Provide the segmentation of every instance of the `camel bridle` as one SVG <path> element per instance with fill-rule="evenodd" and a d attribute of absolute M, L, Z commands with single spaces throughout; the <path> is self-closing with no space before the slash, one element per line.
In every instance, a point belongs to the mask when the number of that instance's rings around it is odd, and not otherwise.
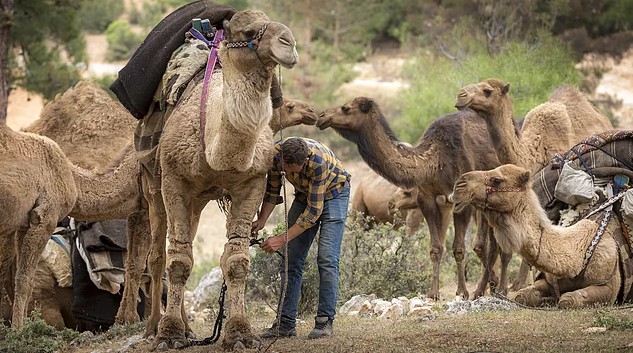
<path fill-rule="evenodd" d="M 527 189 L 524 187 L 496 187 L 492 185 L 493 177 L 489 177 L 485 184 L 486 190 L 486 194 L 484 202 L 482 206 L 483 210 L 495 210 L 488 206 L 488 199 L 491 194 L 497 192 L 521 192 Z"/>
<path fill-rule="evenodd" d="M 247 47 L 254 50 L 258 48 L 259 42 L 263 36 L 269 24 L 270 23 L 265 23 L 259 30 L 257 34 L 249 41 L 244 41 L 226 42 L 226 48 L 240 48 Z"/>

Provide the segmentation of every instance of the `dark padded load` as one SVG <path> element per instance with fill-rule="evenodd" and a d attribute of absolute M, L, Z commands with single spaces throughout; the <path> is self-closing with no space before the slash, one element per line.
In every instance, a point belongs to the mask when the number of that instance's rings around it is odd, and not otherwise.
<path fill-rule="evenodd" d="M 225 19 L 229 20 L 236 11 L 233 7 L 216 3 L 206 0 L 200 0 L 182 6 L 164 18 L 147 36 L 125 66 L 118 72 L 118 77 L 112 84 L 110 88 L 116 95 L 120 101 L 137 120 L 143 118 L 151 106 L 154 94 L 162 78 L 173 51 L 184 43 L 185 34 L 191 27 L 191 20 L 195 18 L 209 19 L 212 25 L 218 28 L 222 28 L 222 23 Z"/>

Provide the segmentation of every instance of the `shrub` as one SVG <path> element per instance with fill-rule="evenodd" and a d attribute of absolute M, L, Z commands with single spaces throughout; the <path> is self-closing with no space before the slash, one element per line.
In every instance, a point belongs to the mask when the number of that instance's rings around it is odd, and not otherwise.
<path fill-rule="evenodd" d="M 68 329 L 60 331 L 49 325 L 42 319 L 39 311 L 34 310 L 29 317 L 25 320 L 23 329 L 19 331 L 13 330 L 5 326 L 0 326 L 1 333 L 4 339 L 0 341 L 0 352 L 23 353 L 52 353 L 58 351 L 69 343 L 74 339 L 79 336 L 78 332 Z"/>
<path fill-rule="evenodd" d="M 123 20 L 118 20 L 111 23 L 106 30 L 106 35 L 108 46 L 106 57 L 106 60 L 113 61 L 125 60 L 129 59 L 139 45 L 142 41 L 141 37 L 133 32 L 128 22 Z"/>
<path fill-rule="evenodd" d="M 124 7 L 122 0 L 85 0 L 81 2 L 80 18 L 82 27 L 87 31 L 91 33 L 101 33 L 105 31 L 107 27 L 123 13 Z"/>

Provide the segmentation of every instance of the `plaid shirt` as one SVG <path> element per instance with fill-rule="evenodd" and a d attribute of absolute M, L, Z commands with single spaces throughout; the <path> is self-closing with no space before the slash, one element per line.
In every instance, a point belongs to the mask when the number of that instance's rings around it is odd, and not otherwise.
<path fill-rule="evenodd" d="M 305 229 L 315 225 L 322 212 L 324 201 L 337 197 L 345 185 L 349 185 L 352 176 L 343 168 L 342 164 L 328 147 L 318 141 L 306 138 L 302 139 L 306 141 L 310 152 L 308 159 L 299 173 L 291 173 L 286 175 L 286 179 L 295 187 L 295 198 L 307 203 L 307 207 L 295 223 Z M 283 198 L 280 194 L 282 182 L 282 173 L 280 149 L 282 141 L 278 141 L 275 145 L 275 153 L 272 167 L 268 173 L 267 185 L 264 202 L 279 204 L 283 202 Z"/>

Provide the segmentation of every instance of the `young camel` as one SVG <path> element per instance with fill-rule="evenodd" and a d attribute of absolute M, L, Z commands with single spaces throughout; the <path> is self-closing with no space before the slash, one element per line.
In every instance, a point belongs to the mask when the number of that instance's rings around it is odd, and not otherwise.
<path fill-rule="evenodd" d="M 619 296 L 623 302 L 633 299 L 630 280 L 623 283 L 620 263 L 622 255 L 628 257 L 629 252 L 619 250 L 626 240 L 621 235 L 621 229 L 616 217 L 604 218 L 608 214 L 603 211 L 567 227 L 552 225 L 539 203 L 530 181 L 530 172 L 524 168 L 510 164 L 488 171 L 475 171 L 466 173 L 457 180 L 450 200 L 455 203 L 456 212 L 470 205 L 480 209 L 493 229 L 498 242 L 504 252 L 516 252 L 544 273 L 534 284 L 515 293 L 514 300 L 529 306 L 540 306 L 544 304 L 556 304 L 561 308 L 579 308 L 599 304 L 613 304 Z M 589 261 L 585 257 L 589 247 L 598 239 Z M 603 236 L 596 238 L 601 222 L 605 226 Z"/>
<path fill-rule="evenodd" d="M 415 188 L 406 189 L 402 188 L 398 188 L 391 196 L 387 204 L 387 208 L 390 214 L 394 215 L 398 212 L 404 218 L 405 223 L 409 230 L 409 234 L 413 234 L 418 231 L 422 224 L 423 216 L 417 204 L 417 189 Z"/>
<path fill-rule="evenodd" d="M 409 234 L 413 234 L 419 229 L 422 215 L 417 206 L 415 199 L 410 196 L 406 198 L 398 199 L 398 208 L 389 208 L 391 200 L 399 188 L 369 169 L 357 185 L 351 202 L 351 209 L 356 212 L 358 216 L 368 217 L 368 225 L 389 223 L 393 225 L 395 229 L 399 229 L 402 225 L 406 225 Z M 397 211 L 399 213 L 400 221 L 394 217 Z M 414 207 L 408 207 L 411 202 Z"/>
<path fill-rule="evenodd" d="M 361 156 L 371 168 L 386 179 L 398 186 L 408 188 L 417 188 L 418 194 L 417 203 L 423 214 L 429 228 L 431 242 L 430 255 L 433 265 L 433 276 L 431 286 L 427 296 L 435 299 L 439 298 L 439 284 L 440 262 L 443 253 L 447 230 L 452 212 L 452 204 L 445 199 L 451 193 L 454 182 L 462 173 L 473 170 L 486 170 L 498 166 L 499 162 L 490 140 L 484 120 L 471 110 L 465 110 L 441 117 L 434 121 L 422 136 L 415 147 L 409 147 L 397 140 L 375 101 L 365 97 L 357 97 L 352 101 L 341 106 L 332 107 L 322 112 L 316 125 L 321 129 L 332 127 L 344 138 L 356 143 Z M 453 254 L 457 264 L 458 294 L 468 299 L 468 292 L 465 283 L 465 235 L 471 216 L 470 210 L 452 215 L 455 228 L 455 235 L 453 245 Z"/>
<path fill-rule="evenodd" d="M 6 296 L 13 301 L 11 327 L 18 330 L 22 329 L 30 301 L 36 267 L 40 256 L 58 221 L 65 217 L 74 206 L 77 196 L 77 189 L 73 181 L 70 164 L 58 146 L 48 138 L 31 134 L 14 131 L 4 124 L 0 124 L 0 169 L 0 213 L 3 219 L 0 228 L 0 275 L 2 282 L 0 301 Z M 12 270 L 15 262 L 15 276 Z"/>
<path fill-rule="evenodd" d="M 535 173 L 547 164 L 554 154 L 565 151 L 587 136 L 614 128 L 609 120 L 597 111 L 580 91 L 570 86 L 561 86 L 551 94 L 549 101 L 534 108 L 525 116 L 520 132 L 517 134 L 513 114 L 513 107 L 509 92 L 511 86 L 500 80 L 491 78 L 478 83 L 465 86 L 458 92 L 456 103 L 458 109 L 469 108 L 479 113 L 486 121 L 493 143 L 497 148 L 497 153 L 501 163 L 519 165 Z M 524 261 L 511 289 L 518 289 L 524 285 L 530 266 Z M 497 256 L 498 249 L 494 244 L 494 238 L 489 238 L 492 245 L 487 261 L 489 265 Z M 505 283 L 503 275 L 501 281 Z"/>

